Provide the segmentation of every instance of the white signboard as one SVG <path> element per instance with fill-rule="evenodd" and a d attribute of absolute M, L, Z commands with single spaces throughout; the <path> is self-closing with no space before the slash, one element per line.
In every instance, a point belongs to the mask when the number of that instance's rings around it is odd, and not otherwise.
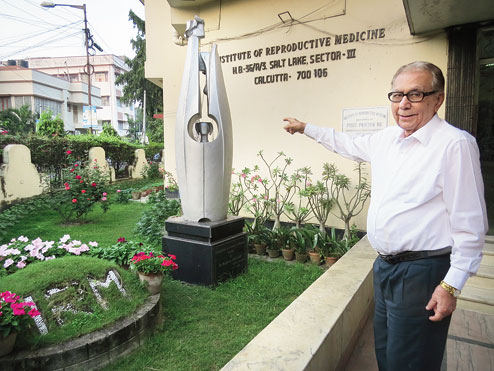
<path fill-rule="evenodd" d="M 96 106 L 83 106 L 83 127 L 86 128 L 97 128 L 98 126 L 97 121 Z"/>
<path fill-rule="evenodd" d="M 368 108 L 343 109 L 342 118 L 342 132 L 361 134 L 372 133 L 386 128 L 388 120 L 388 107 L 372 107 Z"/>

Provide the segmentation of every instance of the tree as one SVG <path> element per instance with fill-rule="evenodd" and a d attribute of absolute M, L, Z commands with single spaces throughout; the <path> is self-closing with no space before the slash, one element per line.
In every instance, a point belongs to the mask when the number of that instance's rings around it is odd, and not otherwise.
<path fill-rule="evenodd" d="M 10 108 L 4 111 L 0 111 L 0 127 L 7 132 L 12 135 L 26 135 L 30 133 L 34 133 L 37 114 L 32 112 L 29 105 L 24 105 L 20 108 Z"/>
<path fill-rule="evenodd" d="M 140 141 L 142 122 L 142 109 L 136 109 L 136 115 L 135 119 L 132 119 L 128 114 L 127 116 L 128 124 L 128 128 L 126 138 L 128 138 L 130 142 L 137 143 Z"/>
<path fill-rule="evenodd" d="M 131 40 L 132 46 L 136 54 L 133 59 L 125 58 L 125 62 L 130 68 L 130 70 L 122 74 L 116 79 L 116 83 L 123 85 L 123 96 L 121 99 L 124 103 L 129 104 L 132 102 L 139 102 L 143 108 L 144 92 L 146 90 L 146 117 L 151 119 L 154 113 L 161 112 L 163 105 L 163 90 L 145 78 L 144 67 L 146 59 L 145 21 L 140 18 L 131 10 L 129 12 L 129 20 L 133 22 L 134 26 L 137 30 L 136 38 Z"/>
<path fill-rule="evenodd" d="M 164 133 L 163 120 L 161 119 L 151 119 L 147 121 L 146 126 L 146 133 L 150 142 L 161 143 L 165 142 L 164 141 Z"/>
<path fill-rule="evenodd" d="M 64 123 L 62 119 L 58 115 L 53 119 L 53 114 L 51 110 L 48 110 L 41 113 L 39 121 L 37 125 L 37 134 L 45 136 L 65 136 Z"/>

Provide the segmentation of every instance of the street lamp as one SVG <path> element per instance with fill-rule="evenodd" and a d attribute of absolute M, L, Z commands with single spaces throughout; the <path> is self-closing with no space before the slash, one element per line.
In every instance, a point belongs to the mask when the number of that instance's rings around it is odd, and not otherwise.
<path fill-rule="evenodd" d="M 91 89 L 91 74 L 94 72 L 90 69 L 94 67 L 90 64 L 89 57 L 89 30 L 87 26 L 86 4 L 81 5 L 63 4 L 54 3 L 49 1 L 45 1 L 40 4 L 41 7 L 48 8 L 53 8 L 57 6 L 65 6 L 78 9 L 83 10 L 84 14 L 84 27 L 85 37 L 86 59 L 86 64 L 84 72 L 88 75 L 88 103 L 90 111 L 90 132 L 92 135 L 92 112 Z M 96 45 L 101 52 L 103 50 Z"/>

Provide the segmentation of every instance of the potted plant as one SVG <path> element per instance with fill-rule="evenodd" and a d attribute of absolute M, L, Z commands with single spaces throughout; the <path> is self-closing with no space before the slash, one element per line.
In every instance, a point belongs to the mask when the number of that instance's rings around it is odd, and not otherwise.
<path fill-rule="evenodd" d="M 281 226 L 276 229 L 272 230 L 272 238 L 269 245 L 267 250 L 268 254 L 272 258 L 276 258 L 280 255 L 280 251 L 287 248 L 289 242 L 290 236 L 290 229 L 283 226 Z"/>
<path fill-rule="evenodd" d="M 141 282 L 147 283 L 150 294 L 153 295 L 158 294 L 161 290 L 162 281 L 165 273 L 168 273 L 179 268 L 175 262 L 176 256 L 172 255 L 165 256 L 153 254 L 153 252 L 145 253 L 147 252 L 139 252 L 131 259 L 131 263 L 137 271 Z"/>
<path fill-rule="evenodd" d="M 14 349 L 17 333 L 21 331 L 23 327 L 27 326 L 27 320 L 40 314 L 38 310 L 34 308 L 30 309 L 26 314 L 26 309 L 34 306 L 34 302 L 23 302 L 19 296 L 9 291 L 0 293 L 0 357 L 8 354 Z"/>
<path fill-rule="evenodd" d="M 292 228 L 292 245 L 295 250 L 295 257 L 298 262 L 303 263 L 307 260 L 308 252 L 308 248 L 311 246 L 312 240 L 310 232 L 305 228 Z"/>
<path fill-rule="evenodd" d="M 314 240 L 314 244 L 318 246 L 321 252 L 324 257 L 326 262 L 326 266 L 330 267 L 342 256 L 349 250 L 350 246 L 348 239 L 338 240 L 336 236 L 336 232 L 334 227 L 332 227 L 330 234 L 324 233 L 320 233 L 315 236 Z"/>
<path fill-rule="evenodd" d="M 264 256 L 266 252 L 267 245 L 270 241 L 272 237 L 272 232 L 268 228 L 261 224 L 258 224 L 254 229 L 252 238 L 254 247 L 257 255 Z"/>

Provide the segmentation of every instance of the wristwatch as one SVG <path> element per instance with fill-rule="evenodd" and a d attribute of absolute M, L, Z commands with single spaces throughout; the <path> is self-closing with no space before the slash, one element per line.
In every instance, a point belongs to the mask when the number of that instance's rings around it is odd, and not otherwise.
<path fill-rule="evenodd" d="M 461 291 L 443 281 L 441 281 L 440 284 L 440 286 L 450 293 L 450 294 L 456 298 L 461 294 Z"/>

